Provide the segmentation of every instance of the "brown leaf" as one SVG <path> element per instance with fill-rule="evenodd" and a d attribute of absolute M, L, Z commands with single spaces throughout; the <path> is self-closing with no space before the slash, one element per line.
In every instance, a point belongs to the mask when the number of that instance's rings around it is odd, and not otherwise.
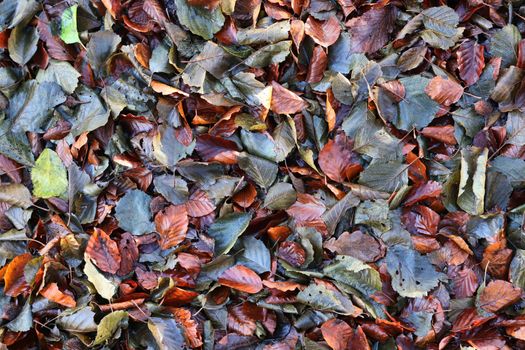
<path fill-rule="evenodd" d="M 220 0 L 187 0 L 189 6 L 196 6 L 203 7 L 208 10 L 213 10 L 219 6 Z"/>
<path fill-rule="evenodd" d="M 337 238 L 332 238 L 325 243 L 324 247 L 331 251 L 336 252 L 339 254 L 352 256 L 364 262 L 373 262 L 378 260 L 384 256 L 386 251 L 386 248 L 383 243 L 379 241 L 369 234 L 365 234 L 358 230 L 351 233 L 344 232 Z"/>
<path fill-rule="evenodd" d="M 477 274 L 472 269 L 468 268 L 464 268 L 452 276 L 452 290 L 454 291 L 455 297 L 459 299 L 463 298 L 467 298 L 473 296 L 479 286 Z"/>
<path fill-rule="evenodd" d="M 322 202 L 311 195 L 303 193 L 298 193 L 296 202 L 285 211 L 298 222 L 305 222 L 314 220 L 319 219 L 326 209 Z"/>
<path fill-rule="evenodd" d="M 341 31 L 341 27 L 339 21 L 335 16 L 331 16 L 325 21 L 315 19 L 313 16 L 309 16 L 305 24 L 305 33 L 309 36 L 318 44 L 324 47 L 328 47 L 335 43 L 339 37 Z"/>
<path fill-rule="evenodd" d="M 325 118 L 327 123 L 328 129 L 329 132 L 333 131 L 335 127 L 336 121 L 336 109 L 338 105 L 339 104 L 337 100 L 336 100 L 331 88 L 328 88 L 326 92 L 326 105 Z"/>
<path fill-rule="evenodd" d="M 272 18 L 276 20 L 283 20 L 288 19 L 292 17 L 292 14 L 287 11 L 286 10 L 286 9 L 270 2 L 264 2 L 264 8 L 267 15 Z"/>
<path fill-rule="evenodd" d="M 285 241 L 280 244 L 278 249 L 276 255 L 287 262 L 292 266 L 299 267 L 305 263 L 306 259 L 306 253 L 303 247 L 299 243 L 291 241 Z"/>
<path fill-rule="evenodd" d="M 316 83 L 322 80 L 324 76 L 324 73 L 328 64 L 328 58 L 322 46 L 316 46 L 313 50 L 312 55 L 308 69 L 307 74 L 306 81 L 310 83 Z"/>
<path fill-rule="evenodd" d="M 319 154 L 318 162 L 321 169 L 330 179 L 336 182 L 341 183 L 353 178 L 364 169 L 359 162 L 358 156 L 352 151 L 353 143 L 344 133 L 339 133 L 333 139 L 329 139 Z"/>
<path fill-rule="evenodd" d="M 244 306 L 250 303 L 243 303 L 245 304 L 235 306 L 229 309 L 228 316 L 228 328 L 242 335 L 248 336 L 253 334 L 257 326 L 256 321 L 252 316 L 248 309 Z"/>
<path fill-rule="evenodd" d="M 488 245 L 483 254 L 483 258 L 481 262 L 481 267 L 489 273 L 493 277 L 501 279 L 505 279 L 508 274 L 509 266 L 512 259 L 513 251 L 506 247 L 505 240 L 501 240 L 494 243 Z"/>
<path fill-rule="evenodd" d="M 346 26 L 351 34 L 351 43 L 353 52 L 357 52 L 372 53 L 382 48 L 388 40 L 389 36 L 393 29 L 397 14 L 397 9 L 391 5 L 377 9 L 373 8 L 366 12 L 361 16 L 352 19 L 347 22 Z"/>
<path fill-rule="evenodd" d="M 521 39 L 518 45 L 518 57 L 516 66 L 519 68 L 524 69 L 525 67 L 525 39 Z"/>
<path fill-rule="evenodd" d="M 304 288 L 304 286 L 298 283 L 290 281 L 275 281 L 263 280 L 262 282 L 264 286 L 269 288 L 278 290 L 282 292 L 293 291 L 298 289 L 300 290 Z"/>
<path fill-rule="evenodd" d="M 300 46 L 304 38 L 305 32 L 305 25 L 303 21 L 296 19 L 292 19 L 290 29 L 290 34 L 296 48 L 299 49 Z"/>
<path fill-rule="evenodd" d="M 29 253 L 25 253 L 16 257 L 6 266 L 3 278 L 4 282 L 4 293 L 9 296 L 16 297 L 29 289 L 29 285 L 26 281 L 24 273 L 24 269 L 27 263 L 32 259 L 32 255 Z"/>
<path fill-rule="evenodd" d="M 160 245 L 161 249 L 168 249 L 176 246 L 186 238 L 186 233 L 188 229 L 189 222 L 187 210 L 185 205 L 171 205 L 167 208 L 159 213 L 155 216 L 155 223 L 157 232 L 160 234 Z"/>
<path fill-rule="evenodd" d="M 50 283 L 40 290 L 40 294 L 49 300 L 53 302 L 67 307 L 72 308 L 76 307 L 76 302 L 72 296 L 65 293 L 61 291 L 56 283 Z"/>
<path fill-rule="evenodd" d="M 430 81 L 425 89 L 426 94 L 430 96 L 433 100 L 443 105 L 448 106 L 456 102 L 460 99 L 463 94 L 463 87 L 459 84 L 451 80 L 442 78 L 441 76 L 436 76 Z"/>
<path fill-rule="evenodd" d="M 478 81 L 485 65 L 484 58 L 484 46 L 481 45 L 471 40 L 462 43 L 456 53 L 458 60 L 458 67 L 461 79 L 465 82 L 467 86 L 472 85 Z"/>
<path fill-rule="evenodd" d="M 197 292 L 186 290 L 178 287 L 174 287 L 169 290 L 166 294 L 164 298 L 164 304 L 170 306 L 180 306 L 191 303 L 199 294 Z"/>
<path fill-rule="evenodd" d="M 509 282 L 501 280 L 496 280 L 490 282 L 482 291 L 479 297 L 479 301 L 480 307 L 489 312 L 495 313 L 509 305 L 516 303 L 521 298 L 521 289 L 514 286 Z"/>
<path fill-rule="evenodd" d="M 281 85 L 275 81 L 272 81 L 272 88 L 273 86 L 272 94 L 271 105 L 270 109 L 275 113 L 280 114 L 292 114 L 297 113 L 308 107 L 308 103 L 296 94 L 293 92 L 285 88 Z"/>
<path fill-rule="evenodd" d="M 198 136 L 195 150 L 204 161 L 216 161 L 225 164 L 237 164 L 238 150 L 237 145 L 235 142 L 218 137 L 215 137 L 208 134 Z"/>
<path fill-rule="evenodd" d="M 321 327 L 321 332 L 326 343 L 334 350 L 347 350 L 349 345 L 350 340 L 353 336 L 353 331 L 351 327 L 345 322 L 337 318 L 333 318 L 323 323 Z"/>
<path fill-rule="evenodd" d="M 426 127 L 420 131 L 420 135 L 421 134 L 426 137 L 442 142 L 446 144 L 453 145 L 458 144 L 454 134 L 455 130 L 454 125 L 447 125 L 445 126 L 432 126 Z"/>
<path fill-rule="evenodd" d="M 121 237 L 121 238 L 118 242 L 118 246 L 121 257 L 121 261 L 119 269 L 117 273 L 118 275 L 123 276 L 131 273 L 134 269 L 135 264 L 138 260 L 139 256 L 139 252 L 138 247 L 133 235 L 129 232 L 125 232 Z"/>
<path fill-rule="evenodd" d="M 159 24 L 164 25 L 164 23 L 169 21 L 168 16 L 167 18 L 166 12 L 163 5 L 161 4 L 160 0 L 144 0 L 143 4 L 143 8 L 146 13 L 152 18 L 159 23 Z"/>
<path fill-rule="evenodd" d="M 406 206 L 410 206 L 416 203 L 430 198 L 434 198 L 438 197 L 441 193 L 442 187 L 441 183 L 434 181 L 429 181 L 427 182 L 412 188 L 405 199 L 404 204 Z"/>
<path fill-rule="evenodd" d="M 209 198 L 206 192 L 202 190 L 198 189 L 190 195 L 187 203 L 185 203 L 188 215 L 192 217 L 202 217 L 207 215 L 211 213 L 215 210 L 215 206 Z"/>
<path fill-rule="evenodd" d="M 218 282 L 222 285 L 247 293 L 253 294 L 254 293 L 258 293 L 263 287 L 261 278 L 252 270 L 242 265 L 235 265 L 227 270 L 219 277 Z"/>
<path fill-rule="evenodd" d="M 121 256 L 116 242 L 111 239 L 102 229 L 95 228 L 94 231 L 89 240 L 86 249 L 86 253 L 98 268 L 105 272 L 112 273 L 116 273 L 120 266 Z"/>

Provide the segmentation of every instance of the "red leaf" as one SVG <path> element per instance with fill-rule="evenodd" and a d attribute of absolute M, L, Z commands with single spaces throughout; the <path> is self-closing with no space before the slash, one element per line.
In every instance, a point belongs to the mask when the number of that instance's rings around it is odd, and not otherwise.
<path fill-rule="evenodd" d="M 121 238 L 118 242 L 118 246 L 121 257 L 121 261 L 119 269 L 117 273 L 118 275 L 123 276 L 128 274 L 133 271 L 135 263 L 138 261 L 139 256 L 139 252 L 138 247 L 133 235 L 129 232 L 125 232 L 121 237 Z"/>
<path fill-rule="evenodd" d="M 522 69 L 525 68 L 525 39 L 523 39 L 519 42 L 518 47 L 518 52 L 517 67 Z"/>
<path fill-rule="evenodd" d="M 484 46 L 480 45 L 472 40 L 470 40 L 463 43 L 456 52 L 458 60 L 458 67 L 461 79 L 465 82 L 467 86 L 472 85 L 478 81 L 485 65 L 484 58 Z"/>
<path fill-rule="evenodd" d="M 160 234 L 160 245 L 161 249 L 167 249 L 176 246 L 186 238 L 186 233 L 188 229 L 189 222 L 187 210 L 185 205 L 171 205 L 167 208 L 159 213 L 155 216 L 155 223 L 157 232 Z"/>
<path fill-rule="evenodd" d="M 353 146 L 353 142 L 342 133 L 340 133 L 335 136 L 334 140 L 330 139 L 319 153 L 318 163 L 322 171 L 333 181 L 340 183 L 353 178 L 363 169 L 359 162 L 358 157 L 352 150 Z"/>
<path fill-rule="evenodd" d="M 164 298 L 164 304 L 170 306 L 181 306 L 189 303 L 193 301 L 199 294 L 197 292 L 186 290 L 178 287 L 174 287 L 169 290 L 166 294 Z"/>
<path fill-rule="evenodd" d="M 67 307 L 72 308 L 76 307 L 76 302 L 73 297 L 59 290 L 57 283 L 51 283 L 47 285 L 41 290 L 40 289 L 40 294 L 49 300 L 56 303 Z"/>
<path fill-rule="evenodd" d="M 218 282 L 222 285 L 244 292 L 252 294 L 257 293 L 263 288 L 261 279 L 255 272 L 248 268 L 242 265 L 235 265 L 227 270 L 219 277 Z"/>
<path fill-rule="evenodd" d="M 95 228 L 94 231 L 89 240 L 86 249 L 86 253 L 98 268 L 105 272 L 112 273 L 116 273 L 120 266 L 121 256 L 116 242 L 111 239 L 102 229 Z"/>
<path fill-rule="evenodd" d="M 197 322 L 191 318 L 191 312 L 185 309 L 181 308 L 170 308 L 170 310 L 173 314 L 176 320 L 182 327 L 185 334 L 185 338 L 189 341 L 191 348 L 197 348 L 203 345 L 201 333 L 199 331 Z"/>
<path fill-rule="evenodd" d="M 411 190 L 405 199 L 404 206 L 410 206 L 416 203 L 430 198 L 434 198 L 438 197 L 441 193 L 442 187 L 441 183 L 434 181 L 429 181 L 416 187 Z"/>
<path fill-rule="evenodd" d="M 188 5 L 193 6 L 198 6 L 203 7 L 208 10 L 213 10 L 219 6 L 220 0 L 188 0 Z"/>
<path fill-rule="evenodd" d="M 425 89 L 426 94 L 432 98 L 435 101 L 443 105 L 448 106 L 456 102 L 460 99 L 463 94 L 463 87 L 459 84 L 451 80 L 442 78 L 441 76 L 436 76 L 430 81 Z"/>
<path fill-rule="evenodd" d="M 271 105 L 270 109 L 275 113 L 280 114 L 290 114 L 297 113 L 308 107 L 308 103 L 303 100 L 303 99 L 293 92 L 285 88 L 277 82 L 272 81 L 272 88 L 273 86 L 272 94 Z"/>
<path fill-rule="evenodd" d="M 479 301 L 480 307 L 489 312 L 495 313 L 509 305 L 516 303 L 521 298 L 521 289 L 514 286 L 509 282 L 501 280 L 496 280 L 491 282 L 484 288 L 479 297 Z"/>
<path fill-rule="evenodd" d="M 318 44 L 324 47 L 328 47 L 335 43 L 339 37 L 341 31 L 341 27 L 338 20 L 335 16 L 331 16 L 326 20 L 323 21 L 315 19 L 313 16 L 309 16 L 305 24 L 305 33 L 309 36 Z"/>

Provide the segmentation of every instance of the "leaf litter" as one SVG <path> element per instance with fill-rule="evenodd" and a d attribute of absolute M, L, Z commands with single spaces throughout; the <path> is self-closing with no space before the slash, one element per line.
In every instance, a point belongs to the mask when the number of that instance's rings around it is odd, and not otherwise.
<path fill-rule="evenodd" d="M 525 205 L 525 8 L 520 1 L 490 1 L 210 0 L 104 0 L 100 1 L 4 0 L 0 5 L 0 345 L 7 349 L 335 349 L 520 349 L 525 347 L 525 232 L 524 219 Z"/>

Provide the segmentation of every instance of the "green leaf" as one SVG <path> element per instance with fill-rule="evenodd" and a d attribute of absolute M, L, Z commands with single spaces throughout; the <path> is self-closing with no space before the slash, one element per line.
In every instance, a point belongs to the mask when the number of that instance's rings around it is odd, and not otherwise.
<path fill-rule="evenodd" d="M 35 80 L 28 80 L 22 84 L 10 99 L 9 107 L 7 113 L 12 125 L 12 132 L 19 133 L 30 131 L 35 132 L 42 132 L 44 126 L 52 112 L 54 107 L 66 101 L 66 96 L 59 85 L 53 82 L 47 82 L 39 83 Z"/>
<path fill-rule="evenodd" d="M 491 37 L 490 44 L 490 52 L 493 57 L 501 57 L 502 61 L 501 64 L 503 68 L 516 64 L 518 55 L 518 51 L 517 47 L 519 42 L 521 39 L 521 35 L 519 29 L 515 25 L 511 24 L 507 24 L 506 26 L 499 30 Z"/>
<path fill-rule="evenodd" d="M 425 89 L 430 80 L 421 76 L 410 76 L 399 80 L 405 88 L 405 96 L 399 103 L 399 116 L 392 121 L 397 128 L 404 130 L 409 130 L 414 127 L 420 129 L 430 124 L 439 109 L 439 104 L 434 101 L 425 93 Z"/>
<path fill-rule="evenodd" d="M 239 154 L 238 163 L 240 168 L 253 180 L 260 186 L 264 188 L 268 188 L 272 185 L 276 178 L 278 170 L 277 164 L 268 160 L 244 152 Z"/>
<path fill-rule="evenodd" d="M 95 322 L 95 313 L 90 309 L 92 308 L 86 306 L 77 310 L 72 311 L 72 312 L 68 310 L 60 315 L 56 322 L 57 326 L 62 329 L 74 333 L 88 333 L 97 331 L 97 325 Z"/>
<path fill-rule="evenodd" d="M 85 256 L 85 265 L 83 270 L 87 277 L 89 282 L 91 282 L 99 295 L 110 301 L 117 291 L 119 283 L 118 283 L 107 278 L 99 271 L 91 261 L 89 257 Z"/>
<path fill-rule="evenodd" d="M 262 241 L 257 239 L 252 236 L 250 236 L 243 239 L 243 243 L 244 249 L 241 255 L 238 260 L 238 263 L 247 267 L 253 270 L 259 274 L 270 271 L 271 265 L 271 260 L 270 253 L 268 249 Z"/>
<path fill-rule="evenodd" d="M 78 33 L 77 26 L 77 11 L 78 5 L 77 4 L 65 9 L 61 17 L 61 28 L 60 37 L 66 44 L 81 43 Z"/>
<path fill-rule="evenodd" d="M 463 149 L 461 152 L 461 168 L 459 189 L 457 203 L 460 208 L 473 215 L 481 215 L 484 211 L 485 184 L 486 178 L 486 169 L 488 158 L 488 149 L 486 148 L 482 150 L 477 148 L 469 149 Z"/>
<path fill-rule="evenodd" d="M 157 345 L 160 350 L 170 350 L 185 349 L 186 345 L 184 335 L 182 331 L 175 320 L 171 318 L 150 317 L 148 320 L 148 328 L 152 333 Z"/>
<path fill-rule="evenodd" d="M 95 340 L 93 345 L 100 345 L 105 343 L 112 339 L 113 337 L 117 338 L 120 336 L 120 332 L 116 334 L 122 328 L 127 328 L 128 318 L 128 311 L 115 311 L 107 315 L 102 319 L 97 327 L 97 332 Z"/>
<path fill-rule="evenodd" d="M 405 297 L 416 298 L 426 296 L 429 291 L 438 285 L 439 281 L 445 277 L 442 273 L 438 273 L 430 262 L 427 257 L 420 254 L 416 251 L 410 248 L 401 245 L 391 246 L 387 253 L 386 262 L 388 272 L 392 278 L 392 286 L 401 296 Z"/>
<path fill-rule="evenodd" d="M 244 62 L 247 66 L 258 68 L 263 68 L 268 66 L 271 64 L 275 64 L 283 62 L 290 53 L 290 49 L 293 42 L 288 40 L 286 41 L 282 41 L 278 43 L 265 46 L 250 55 Z"/>
<path fill-rule="evenodd" d="M 35 80 L 40 83 L 47 82 L 52 82 L 60 85 L 63 90 L 64 91 L 69 94 L 73 93 L 77 87 L 78 83 L 78 78 L 82 75 L 76 71 L 70 63 L 63 61 L 50 60 L 49 64 L 45 70 L 39 70 Z"/>
<path fill-rule="evenodd" d="M 464 28 L 457 28 L 459 21 L 459 17 L 453 9 L 447 6 L 441 6 L 439 7 L 432 7 L 425 10 L 421 13 L 425 30 L 422 31 L 421 36 L 431 46 L 443 49 L 447 49 L 454 45 L 456 41 L 460 38 Z"/>
<path fill-rule="evenodd" d="M 151 220 L 152 215 L 150 209 L 151 197 L 139 190 L 135 189 L 130 191 L 129 191 L 119 200 L 115 210 L 115 216 L 119 223 L 119 227 L 136 235 L 141 235 L 155 231 L 154 225 Z"/>
<path fill-rule="evenodd" d="M 395 192 L 408 183 L 408 166 L 400 161 L 400 160 L 386 161 L 379 159 L 374 159 L 370 165 L 360 174 L 359 183 L 367 186 L 379 191 Z"/>
<path fill-rule="evenodd" d="M 350 300 L 340 292 L 326 288 L 324 285 L 312 283 L 306 288 L 297 294 L 297 300 L 302 303 L 306 304 L 317 310 L 328 312 L 334 312 L 343 315 L 356 316 L 360 314 L 360 310 L 354 306 Z"/>
<path fill-rule="evenodd" d="M 245 231 L 249 224 L 251 219 L 251 214 L 247 213 L 231 213 L 225 215 L 214 222 L 209 228 L 208 235 L 215 240 L 215 255 L 218 256 L 225 254 L 227 254 L 234 245 L 241 234 Z"/>
<path fill-rule="evenodd" d="M 275 186 L 270 187 L 264 201 L 263 207 L 273 210 L 281 210 L 286 209 L 296 202 L 297 194 L 292 185 L 288 183 L 280 182 L 273 185 Z"/>
<path fill-rule="evenodd" d="M 358 290 L 364 295 L 370 295 L 377 291 L 380 291 L 382 287 L 381 279 L 378 271 L 377 271 L 368 265 L 351 256 L 338 255 L 331 264 L 327 266 L 323 269 L 323 273 L 327 276 L 335 280 L 348 285 Z"/>
<path fill-rule="evenodd" d="M 32 206 L 31 195 L 30 191 L 22 184 L 0 184 L 0 202 L 2 202 L 27 209 L 28 207 Z"/>
<path fill-rule="evenodd" d="M 45 149 L 40 155 L 31 171 L 31 179 L 33 183 L 33 195 L 40 198 L 65 197 L 68 187 L 68 182 L 66 169 L 57 153 L 50 149 Z"/>
<path fill-rule="evenodd" d="M 188 28 L 193 34 L 201 36 L 203 39 L 208 40 L 212 39 L 214 34 L 218 32 L 223 26 L 225 19 L 219 6 L 212 10 L 209 10 L 199 6 L 190 6 L 187 2 L 187 0 L 175 0 L 175 4 L 177 9 L 176 13 L 180 23 Z"/>
<path fill-rule="evenodd" d="M 23 24 L 16 26 L 9 36 L 8 43 L 8 47 L 9 55 L 13 61 L 22 66 L 28 62 L 37 51 L 37 45 L 39 38 L 36 27 Z"/>

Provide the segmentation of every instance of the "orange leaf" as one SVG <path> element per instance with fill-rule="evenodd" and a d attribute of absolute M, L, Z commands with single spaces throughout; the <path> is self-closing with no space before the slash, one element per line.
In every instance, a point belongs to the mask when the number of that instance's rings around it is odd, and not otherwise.
<path fill-rule="evenodd" d="M 435 101 L 443 105 L 448 106 L 456 102 L 460 99 L 463 94 L 463 87 L 458 83 L 448 79 L 445 79 L 440 76 L 436 76 L 430 81 L 425 89 L 426 94 L 432 98 Z"/>
<path fill-rule="evenodd" d="M 308 103 L 303 100 L 303 99 L 293 92 L 285 88 L 277 82 L 272 81 L 272 85 L 273 89 L 272 94 L 271 105 L 270 109 L 274 112 L 278 114 L 291 114 L 299 112 L 308 107 Z"/>
<path fill-rule="evenodd" d="M 9 296 L 14 297 L 19 295 L 29 289 L 29 286 L 25 279 L 24 273 L 24 269 L 27 263 L 32 259 L 32 255 L 29 253 L 25 253 L 14 258 L 7 266 L 5 270 L 3 278 L 5 283 L 4 288 L 4 293 Z"/>
<path fill-rule="evenodd" d="M 327 343 L 332 349 L 337 350 L 346 350 L 353 335 L 353 331 L 351 327 L 345 322 L 339 319 L 330 319 L 321 325 L 321 330 L 323 337 Z"/>
<path fill-rule="evenodd" d="M 253 203 L 257 195 L 257 192 L 254 185 L 250 183 L 246 183 L 248 184 L 242 189 L 233 195 L 232 200 L 238 205 L 244 208 L 246 208 L 250 207 Z"/>
<path fill-rule="evenodd" d="M 332 180 L 340 183 L 345 181 L 354 177 L 363 169 L 359 162 L 356 154 L 352 150 L 353 142 L 342 133 L 340 133 L 335 136 L 334 140 L 330 139 L 319 153 L 318 163 L 322 171 Z"/>
<path fill-rule="evenodd" d="M 521 289 L 516 287 L 509 282 L 501 280 L 496 280 L 489 283 L 483 290 L 479 298 L 479 305 L 485 310 L 489 312 L 495 313 L 505 307 L 515 303 L 520 300 L 521 294 Z"/>
<path fill-rule="evenodd" d="M 160 245 L 161 249 L 167 249 L 176 246 L 186 238 L 186 234 L 189 222 L 187 210 L 185 205 L 171 205 L 167 208 L 159 213 L 155 216 L 155 223 L 157 232 L 160 234 Z"/>
<path fill-rule="evenodd" d="M 318 44 L 324 47 L 327 47 L 335 43 L 339 37 L 341 31 L 341 27 L 338 19 L 334 16 L 330 16 L 327 20 L 323 21 L 315 19 L 312 15 L 306 20 L 305 27 L 305 33 L 309 36 Z"/>
<path fill-rule="evenodd" d="M 261 278 L 252 270 L 242 265 L 237 265 L 232 267 L 227 270 L 219 277 L 218 282 L 222 285 L 244 292 L 253 294 L 254 293 L 258 293 L 263 287 Z"/>
<path fill-rule="evenodd" d="M 182 327 L 185 334 L 185 338 L 189 341 L 191 348 L 197 348 L 203 345 L 201 334 L 198 329 L 198 324 L 191 317 L 191 312 L 185 309 L 181 308 L 170 308 L 170 310 L 173 314 L 176 320 Z"/>
<path fill-rule="evenodd" d="M 67 307 L 72 308 L 76 307 L 76 302 L 73 297 L 59 290 L 57 283 L 50 283 L 43 288 L 40 292 L 40 294 L 49 300 L 56 303 Z"/>
<path fill-rule="evenodd" d="M 164 298 L 164 304 L 168 306 L 180 306 L 189 303 L 195 299 L 199 294 L 193 291 L 186 290 L 178 287 L 174 287 L 169 290 L 166 294 Z"/>
<path fill-rule="evenodd" d="M 276 289 L 283 292 L 289 291 L 293 291 L 297 289 L 302 289 L 305 287 L 304 286 L 298 283 L 290 281 L 273 281 L 266 280 L 262 281 L 263 285 L 267 287 L 272 289 Z"/>
<path fill-rule="evenodd" d="M 86 249 L 86 253 L 98 268 L 105 272 L 112 273 L 116 273 L 120 266 L 121 256 L 116 242 L 111 239 L 102 229 L 95 228 L 94 231 L 89 240 Z"/>

